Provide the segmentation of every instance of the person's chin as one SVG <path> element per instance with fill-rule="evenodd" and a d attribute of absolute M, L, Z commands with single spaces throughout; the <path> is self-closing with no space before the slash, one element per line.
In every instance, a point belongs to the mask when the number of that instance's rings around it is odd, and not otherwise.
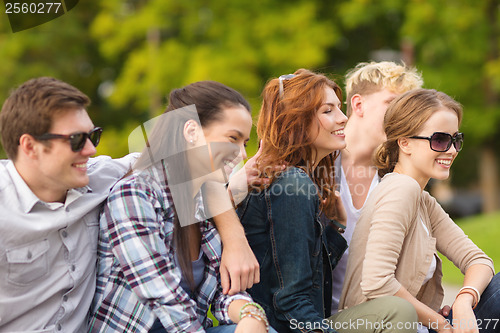
<path fill-rule="evenodd" d="M 440 171 L 435 173 L 432 178 L 436 179 L 437 180 L 444 180 L 448 179 L 450 175 L 449 170 L 440 170 Z"/>
<path fill-rule="evenodd" d="M 89 183 L 89 177 L 86 175 L 82 177 L 80 177 L 73 182 L 73 188 L 79 188 L 87 186 Z"/>

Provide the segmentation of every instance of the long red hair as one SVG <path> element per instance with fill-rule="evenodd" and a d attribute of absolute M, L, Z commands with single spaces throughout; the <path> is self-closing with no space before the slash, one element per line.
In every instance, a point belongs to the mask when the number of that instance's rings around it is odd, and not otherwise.
<path fill-rule="evenodd" d="M 298 69 L 292 78 L 282 79 L 282 88 L 280 92 L 280 79 L 276 78 L 269 81 L 262 92 L 263 103 L 259 115 L 257 126 L 257 133 L 263 144 L 262 154 L 257 161 L 257 167 L 262 175 L 269 177 L 272 182 L 278 173 L 270 168 L 277 163 L 283 163 L 303 169 L 311 178 L 318 187 L 321 207 L 326 216 L 332 219 L 336 217 L 335 202 L 336 198 L 333 194 L 335 186 L 334 160 L 338 154 L 329 155 L 321 160 L 313 170 L 314 160 L 313 162 L 314 150 L 313 143 L 316 137 L 312 135 L 311 126 L 317 126 L 319 131 L 320 124 L 316 114 L 318 110 L 325 101 L 324 88 L 329 87 L 333 89 L 340 100 L 342 100 L 342 92 L 339 86 L 332 80 L 321 74 L 314 73 L 305 69 Z"/>

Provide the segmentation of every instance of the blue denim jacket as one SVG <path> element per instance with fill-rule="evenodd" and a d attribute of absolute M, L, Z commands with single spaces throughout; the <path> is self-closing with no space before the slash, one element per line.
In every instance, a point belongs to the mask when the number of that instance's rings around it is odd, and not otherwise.
<path fill-rule="evenodd" d="M 266 189 L 260 192 L 254 191 L 250 193 L 237 210 L 245 230 L 248 241 L 259 262 L 261 282 L 253 286 L 249 291 L 253 298 L 265 308 L 271 326 L 279 332 L 309 332 L 307 328 L 316 325 L 313 329 L 321 329 L 325 332 L 336 332 L 327 326 L 325 318 L 331 315 L 331 272 L 347 247 L 345 239 L 334 229 L 321 221 L 320 216 L 318 190 L 316 186 L 306 173 L 299 168 L 291 167 L 285 171 Z"/>

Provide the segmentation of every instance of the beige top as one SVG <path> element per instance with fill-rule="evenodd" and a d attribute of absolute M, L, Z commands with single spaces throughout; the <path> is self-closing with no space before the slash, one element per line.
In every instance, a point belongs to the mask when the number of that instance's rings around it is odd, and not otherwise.
<path fill-rule="evenodd" d="M 355 229 L 350 246 L 350 253 L 339 309 L 351 307 L 371 299 L 394 294 L 403 286 L 416 298 L 437 312 L 440 308 L 444 293 L 441 283 L 442 274 L 441 261 L 436 254 L 436 249 L 449 259 L 464 273 L 473 264 L 483 264 L 490 266 L 494 275 L 493 261 L 469 239 L 428 192 L 422 191 L 418 183 L 411 177 L 395 173 L 386 175 L 367 200 Z M 434 255 L 437 259 L 437 267 L 433 276 L 425 285 L 423 282 L 431 264 Z M 420 218 L 430 232 L 429 236 L 420 220 Z"/>

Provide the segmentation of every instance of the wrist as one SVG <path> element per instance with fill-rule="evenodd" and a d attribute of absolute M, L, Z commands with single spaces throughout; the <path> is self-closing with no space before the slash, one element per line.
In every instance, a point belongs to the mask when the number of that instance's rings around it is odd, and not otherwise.
<path fill-rule="evenodd" d="M 468 293 L 462 293 L 457 295 L 455 300 L 454 304 L 458 303 L 462 304 L 466 304 L 472 306 L 474 305 L 475 298 L 470 294 Z"/>
<path fill-rule="evenodd" d="M 265 322 L 258 317 L 250 315 L 247 315 L 239 320 L 238 324 L 243 324 L 245 325 L 250 324 L 254 325 L 255 328 L 260 327 L 261 327 L 267 332 L 268 332 L 267 327 Z"/>
<path fill-rule="evenodd" d="M 449 331 L 452 327 L 451 323 L 445 318 L 441 316 L 441 317 L 437 322 L 437 326 L 438 326 L 436 331 L 438 332 L 442 332 Z M 429 328 L 431 328 L 430 326 Z"/>
<path fill-rule="evenodd" d="M 265 325 L 266 331 L 267 333 L 269 330 L 269 325 L 266 314 L 263 308 L 258 304 L 254 302 L 248 302 L 241 307 L 239 317 L 240 321 L 246 319 L 244 318 L 248 318 L 259 321 L 264 325 Z"/>
<path fill-rule="evenodd" d="M 226 248 L 230 248 L 241 249 L 242 246 L 249 247 L 249 245 L 246 236 L 245 236 L 243 228 L 242 227 L 242 232 L 236 232 L 230 235 L 226 235 L 225 239 L 222 239 L 223 244 L 225 249 Z"/>
<path fill-rule="evenodd" d="M 466 302 L 470 301 L 470 297 L 472 300 L 470 303 L 473 309 L 475 309 L 480 300 L 480 295 L 479 291 L 475 287 L 469 286 L 463 286 L 459 291 L 455 299 L 460 301 L 458 302 L 468 301 Z"/>

